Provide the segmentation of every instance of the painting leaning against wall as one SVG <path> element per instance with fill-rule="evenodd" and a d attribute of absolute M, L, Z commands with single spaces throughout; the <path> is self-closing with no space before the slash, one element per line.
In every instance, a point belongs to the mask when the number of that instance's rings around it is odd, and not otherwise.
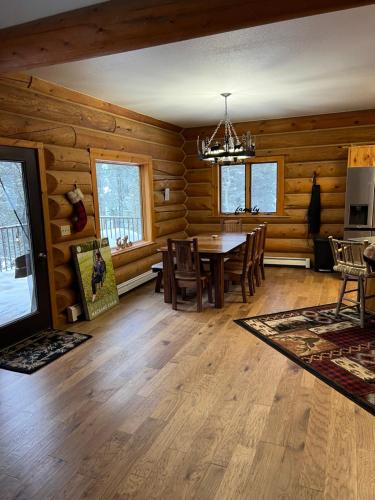
<path fill-rule="evenodd" d="M 100 240 L 93 240 L 79 245 L 71 246 L 72 250 L 79 282 L 83 308 L 86 319 L 91 320 L 95 318 L 102 313 L 118 304 L 119 300 L 111 254 L 111 249 L 107 237 Z"/>

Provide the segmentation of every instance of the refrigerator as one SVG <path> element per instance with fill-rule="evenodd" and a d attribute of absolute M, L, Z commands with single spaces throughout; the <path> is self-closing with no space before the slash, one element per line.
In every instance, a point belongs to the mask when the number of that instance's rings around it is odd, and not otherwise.
<path fill-rule="evenodd" d="M 350 167 L 347 172 L 345 208 L 344 227 L 344 239 L 348 239 L 362 237 L 370 237 L 375 236 L 375 167 Z"/>

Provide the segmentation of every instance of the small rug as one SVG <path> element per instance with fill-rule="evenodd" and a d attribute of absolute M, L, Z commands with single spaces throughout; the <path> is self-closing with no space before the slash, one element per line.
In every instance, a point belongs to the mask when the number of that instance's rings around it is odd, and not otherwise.
<path fill-rule="evenodd" d="M 16 344 L 0 350 L 0 368 L 26 374 L 31 374 L 68 352 L 89 339 L 91 335 L 52 329 L 40 332 Z"/>
<path fill-rule="evenodd" d="M 344 309 L 337 320 L 334 316 L 335 310 L 335 304 L 307 308 L 236 320 L 235 322 L 274 348 L 374 415 L 375 415 L 375 320 L 371 321 L 366 328 L 361 329 L 351 309 Z"/>

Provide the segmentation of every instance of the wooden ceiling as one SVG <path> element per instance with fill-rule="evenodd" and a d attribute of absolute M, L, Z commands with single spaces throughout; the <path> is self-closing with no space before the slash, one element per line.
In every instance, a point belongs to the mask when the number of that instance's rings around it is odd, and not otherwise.
<path fill-rule="evenodd" d="M 198 0 L 138 0 L 113 0 L 0 30 L 0 73 L 22 71 L 37 67 L 46 66 L 165 44 L 279 21 L 373 4 L 373 1 L 359 0 L 290 0 L 283 2 L 271 0 L 212 0 L 206 3 Z"/>

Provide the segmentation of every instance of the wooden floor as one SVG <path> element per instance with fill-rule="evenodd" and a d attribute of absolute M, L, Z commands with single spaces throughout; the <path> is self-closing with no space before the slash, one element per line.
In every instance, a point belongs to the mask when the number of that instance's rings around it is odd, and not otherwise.
<path fill-rule="evenodd" d="M 326 303 L 335 300 L 339 281 L 333 276 L 300 269 L 267 269 L 267 280 L 248 305 L 242 304 L 239 289 L 226 296 L 227 306 L 219 311 L 208 304 L 203 313 L 195 313 L 195 302 L 182 304 L 177 313 L 164 303 L 161 294 L 154 294 L 152 283 L 121 298 L 120 306 L 92 322 L 82 323 L 73 329 L 93 334 L 91 340 L 31 376 L 0 370 L 0 499 L 120 499 L 124 498 L 176 500 L 186 498 L 224 500 L 293 499 L 357 499 L 370 500 L 375 498 L 375 418 L 232 322 L 234 318 Z"/>

